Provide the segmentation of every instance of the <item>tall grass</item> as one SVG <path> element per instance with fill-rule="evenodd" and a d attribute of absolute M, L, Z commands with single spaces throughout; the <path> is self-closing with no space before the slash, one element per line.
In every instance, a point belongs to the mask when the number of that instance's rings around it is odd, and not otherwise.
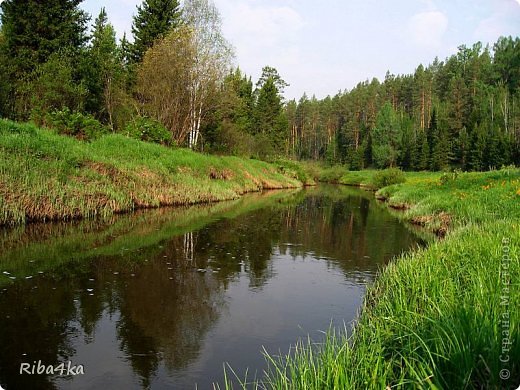
<path fill-rule="evenodd" d="M 408 174 L 406 183 L 385 187 L 377 193 L 392 205 L 406 205 L 402 218 L 411 221 L 423 221 L 428 228 L 434 230 L 439 223 L 446 223 L 447 236 L 426 248 L 405 255 L 391 262 L 368 290 L 360 316 L 353 330 L 330 330 L 324 340 L 317 343 L 310 340 L 298 343 L 284 356 L 266 355 L 269 366 L 264 378 L 244 387 L 276 389 L 407 389 L 411 388 L 446 389 L 516 389 L 520 383 L 520 261 L 520 169 L 505 169 L 501 171 L 455 175 L 451 180 L 440 180 L 441 174 Z M 510 378 L 500 377 L 508 373 Z M 234 387 L 229 380 L 228 388 Z"/>
<path fill-rule="evenodd" d="M 106 216 L 141 208 L 200 203 L 237 198 L 243 193 L 267 189 L 302 187 L 297 172 L 287 166 L 282 168 L 264 162 L 233 157 L 218 157 L 202 155 L 185 149 L 172 149 L 127 138 L 120 135 L 109 135 L 89 143 L 58 135 L 49 130 L 37 128 L 32 125 L 0 120 L 0 224 L 21 224 L 28 221 L 63 220 L 87 217 Z"/>

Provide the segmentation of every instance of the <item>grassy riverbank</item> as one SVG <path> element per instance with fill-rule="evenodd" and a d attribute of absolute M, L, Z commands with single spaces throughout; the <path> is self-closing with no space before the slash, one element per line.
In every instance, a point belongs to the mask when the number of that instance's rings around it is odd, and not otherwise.
<path fill-rule="evenodd" d="M 347 337 L 346 332 L 330 332 L 324 344 L 300 343 L 285 357 L 268 356 L 270 371 L 259 387 L 279 389 L 371 389 L 398 388 L 466 389 L 518 388 L 520 374 L 520 294 L 519 290 L 520 270 L 520 169 L 506 169 L 494 172 L 452 174 L 408 173 L 406 183 L 381 188 L 376 195 L 400 211 L 400 218 L 423 226 L 446 236 L 423 249 L 397 259 L 384 269 L 373 286 L 369 288 L 359 321 L 351 335 Z M 342 175 L 347 181 L 369 182 L 374 173 L 369 171 Z"/>
<path fill-rule="evenodd" d="M 289 164 L 282 163 L 274 165 L 259 161 L 228 157 L 207 156 L 184 149 L 172 149 L 131 139 L 118 135 L 109 135 L 89 143 L 56 134 L 49 130 L 37 128 L 29 124 L 20 124 L 0 119 L 0 225 L 22 224 L 28 221 L 62 220 L 110 215 L 141 208 L 202 203 L 238 198 L 243 193 L 267 189 L 292 188 L 302 186 L 302 172 L 294 170 Z"/>

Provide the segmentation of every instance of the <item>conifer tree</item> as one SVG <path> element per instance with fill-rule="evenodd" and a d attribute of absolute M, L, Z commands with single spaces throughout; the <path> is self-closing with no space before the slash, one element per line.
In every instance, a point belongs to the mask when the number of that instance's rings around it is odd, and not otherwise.
<path fill-rule="evenodd" d="M 146 51 L 153 45 L 156 40 L 165 36 L 171 30 L 179 25 L 181 20 L 180 4 L 178 0 L 144 0 L 142 4 L 137 7 L 137 13 L 134 17 L 132 27 L 132 31 L 134 38 L 134 42 L 132 46 L 132 61 L 136 63 L 141 62 Z"/>
<path fill-rule="evenodd" d="M 257 89 L 255 93 L 257 97 L 255 106 L 253 112 L 254 122 L 253 133 L 265 142 L 269 143 L 267 150 L 271 149 L 273 151 L 279 153 L 283 150 L 283 145 L 288 133 L 288 122 L 282 104 L 283 99 L 280 88 L 287 85 L 279 75 L 275 68 L 268 67 L 264 67 L 262 75 L 257 85 Z"/>
<path fill-rule="evenodd" d="M 88 15 L 78 7 L 83 0 L 52 0 L 42 1 L 20 0 L 4 0 L 0 6 L 1 10 L 0 17 L 4 39 L 2 50 L 4 57 L 8 63 L 6 76 L 14 90 L 16 98 L 21 100 L 24 93 L 31 90 L 30 83 L 35 76 L 31 74 L 49 60 L 54 53 L 66 52 L 68 57 L 74 60 L 78 57 L 78 52 L 84 45 L 87 39 L 85 32 L 88 20 Z M 19 104 L 18 115 L 26 118 L 30 107 L 27 102 L 31 97 L 26 97 L 26 102 Z M 78 75 L 73 75 L 74 79 L 78 79 Z"/>
<path fill-rule="evenodd" d="M 116 74 L 121 68 L 121 64 L 119 61 L 119 56 L 114 27 L 109 23 L 107 14 L 105 8 L 102 8 L 94 23 L 94 27 L 91 46 L 88 53 L 88 64 L 85 64 L 85 71 L 88 75 L 86 82 L 89 92 L 86 110 L 103 120 L 107 120 L 111 123 L 108 107 L 108 99 L 115 80 Z"/>
<path fill-rule="evenodd" d="M 79 7 L 83 0 L 48 0 L 43 2 L 27 0 L 6 0 L 1 3 L 1 21 L 5 42 L 6 55 L 11 58 L 15 76 L 20 77 L 32 71 L 36 66 L 44 63 L 49 59 L 50 55 L 64 49 L 78 49 L 83 46 L 87 39 L 85 32 L 89 16 L 83 11 Z"/>
<path fill-rule="evenodd" d="M 421 171 L 429 169 L 430 149 L 429 144 L 426 136 L 423 131 L 419 130 L 417 137 L 416 152 L 416 156 L 414 166 L 415 169 Z"/>

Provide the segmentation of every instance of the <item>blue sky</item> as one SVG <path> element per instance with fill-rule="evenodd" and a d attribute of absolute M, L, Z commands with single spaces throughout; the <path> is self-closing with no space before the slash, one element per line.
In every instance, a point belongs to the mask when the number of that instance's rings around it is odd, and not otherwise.
<path fill-rule="evenodd" d="M 235 62 L 256 81 L 264 65 L 274 66 L 290 85 L 285 92 L 286 98 L 299 98 L 304 92 L 321 98 L 355 86 L 358 82 L 375 77 L 383 79 L 387 70 L 394 74 L 411 73 L 419 63 L 428 64 L 437 56 L 442 59 L 456 52 L 460 44 L 470 45 L 477 41 L 493 44 L 500 35 L 520 36 L 520 0 L 392 0 L 214 0 L 222 16 L 224 34 L 234 47 L 236 56 Z M 121 37 L 125 30 L 129 35 L 132 16 L 141 0 L 85 0 L 82 7 L 95 16 L 102 6 L 106 7 L 110 19 Z"/>

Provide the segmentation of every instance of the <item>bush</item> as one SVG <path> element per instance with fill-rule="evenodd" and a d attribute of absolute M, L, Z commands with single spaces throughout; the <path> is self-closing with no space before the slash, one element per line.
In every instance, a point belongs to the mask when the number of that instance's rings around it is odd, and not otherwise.
<path fill-rule="evenodd" d="M 109 129 L 102 124 L 91 115 L 87 115 L 77 112 L 72 112 L 70 109 L 66 108 L 65 109 L 53 111 L 48 113 L 44 116 L 44 125 L 49 128 L 56 130 L 59 134 L 71 136 L 81 140 L 94 140 L 105 134 L 109 133 Z"/>
<path fill-rule="evenodd" d="M 278 171 L 283 174 L 295 178 L 301 182 L 305 185 L 314 185 L 315 183 L 314 179 L 311 177 L 301 164 L 301 163 L 283 159 L 280 159 L 275 162 L 278 168 Z"/>
<path fill-rule="evenodd" d="M 335 167 L 328 168 L 323 170 L 319 176 L 319 181 L 324 182 L 338 184 L 348 171 L 347 167 L 341 166 L 333 166 Z"/>
<path fill-rule="evenodd" d="M 451 172 L 444 172 L 439 179 L 441 185 L 444 185 L 450 182 L 456 181 L 458 177 L 462 172 L 460 169 L 456 169 Z"/>
<path fill-rule="evenodd" d="M 126 130 L 127 134 L 131 137 L 137 139 L 148 142 L 156 143 L 164 145 L 172 145 L 172 135 L 162 124 L 155 120 L 144 117 L 138 117 L 127 125 Z"/>
<path fill-rule="evenodd" d="M 382 188 L 390 185 L 404 183 L 406 180 L 404 172 L 397 168 L 391 168 L 376 172 L 372 180 L 372 184 L 377 188 Z"/>

